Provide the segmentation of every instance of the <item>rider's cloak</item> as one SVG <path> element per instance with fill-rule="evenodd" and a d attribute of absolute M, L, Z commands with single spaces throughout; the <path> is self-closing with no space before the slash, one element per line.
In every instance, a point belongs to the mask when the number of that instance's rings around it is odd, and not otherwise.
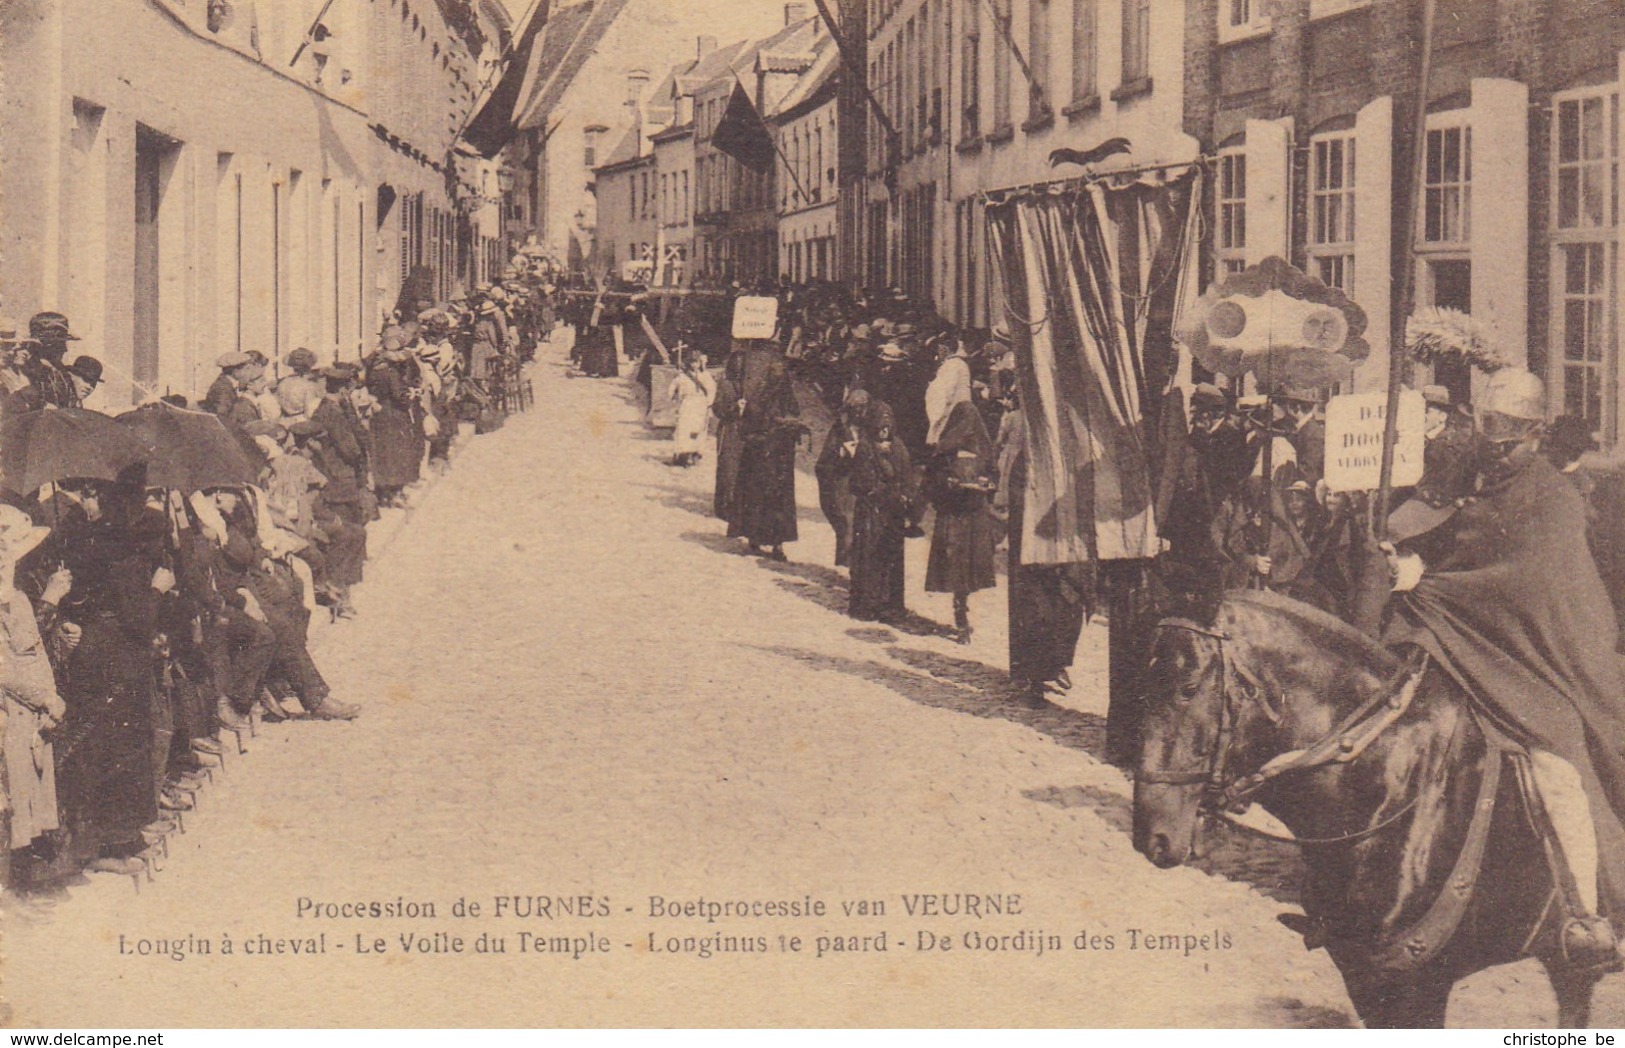
<path fill-rule="evenodd" d="M 1397 599 L 1388 641 L 1420 644 L 1451 672 L 1494 724 L 1520 743 L 1552 752 L 1574 763 L 1586 781 L 1599 831 L 1605 896 L 1616 921 L 1625 913 L 1625 834 L 1618 817 L 1625 812 L 1625 679 L 1615 648 L 1617 630 L 1612 606 L 1586 543 L 1585 507 L 1576 491 L 1542 456 L 1532 455 L 1483 485 L 1448 522 L 1409 544 L 1427 566 L 1420 585 Z"/>

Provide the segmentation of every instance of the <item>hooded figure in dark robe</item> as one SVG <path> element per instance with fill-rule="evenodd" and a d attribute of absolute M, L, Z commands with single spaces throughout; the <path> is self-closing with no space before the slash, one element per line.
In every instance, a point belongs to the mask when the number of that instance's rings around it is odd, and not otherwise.
<path fill-rule="evenodd" d="M 853 497 L 852 530 L 848 555 L 850 567 L 850 616 L 861 621 L 899 622 L 906 619 L 904 561 L 905 533 L 917 514 L 917 501 L 911 457 L 903 440 L 895 434 L 892 410 L 882 401 L 871 397 L 861 419 L 861 438 L 854 452 L 849 484 Z"/>
<path fill-rule="evenodd" d="M 1604 918 L 1625 921 L 1625 682 L 1615 650 L 1616 630 L 1612 605 L 1587 547 L 1585 511 L 1581 497 L 1535 448 L 1546 395 L 1538 377 L 1510 369 L 1494 374 L 1479 412 L 1478 491 L 1438 526 L 1405 542 L 1394 562 L 1397 597 L 1386 640 L 1422 647 L 1460 684 L 1491 723 L 1530 750 L 1536 782 L 1587 910 L 1563 930 L 1568 953 L 1613 962 L 1616 937 Z"/>
<path fill-rule="evenodd" d="M 753 552 L 762 553 L 776 560 L 785 560 L 781 546 L 798 538 L 794 481 L 796 446 L 806 428 L 799 418 L 800 410 L 789 372 L 778 350 L 767 343 L 757 343 L 744 352 L 740 398 L 744 405 L 739 412 L 741 443 L 737 498 L 739 533 L 748 539 Z"/>
<path fill-rule="evenodd" d="M 953 593 L 957 641 L 968 644 L 971 632 L 968 616 L 968 594 L 995 586 L 994 550 L 997 542 L 996 526 L 988 508 L 988 497 L 994 489 L 997 467 L 990 439 L 978 411 L 969 400 L 961 400 L 950 409 L 936 443 L 932 445 L 926 471 L 926 492 L 936 511 L 925 583 L 927 592 Z"/>
<path fill-rule="evenodd" d="M 712 412 L 718 418 L 717 437 L 717 462 L 713 509 L 716 517 L 729 523 L 728 537 L 737 537 L 742 533 L 739 528 L 741 518 L 738 503 L 738 481 L 743 449 L 741 406 L 743 395 L 746 352 L 742 344 L 736 343 L 733 351 L 727 358 L 712 406 Z"/>
<path fill-rule="evenodd" d="M 835 566 L 847 566 L 849 562 L 852 499 L 849 483 L 854 454 L 861 440 L 862 419 L 870 403 L 869 394 L 863 389 L 854 389 L 845 395 L 843 403 L 826 435 L 825 442 L 815 468 L 821 508 L 836 535 Z"/>

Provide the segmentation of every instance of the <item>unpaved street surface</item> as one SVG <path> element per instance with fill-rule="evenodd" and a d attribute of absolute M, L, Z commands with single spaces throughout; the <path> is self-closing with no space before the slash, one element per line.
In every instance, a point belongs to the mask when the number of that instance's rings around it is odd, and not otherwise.
<path fill-rule="evenodd" d="M 1294 1026 L 1350 1024 L 1348 1002 L 1333 967 L 1275 920 L 1291 906 L 1290 854 L 1232 843 L 1203 870 L 1156 871 L 1128 843 L 1128 782 L 1103 761 L 1104 628 L 1086 629 L 1073 695 L 1048 711 L 1027 711 L 1004 698 L 1004 590 L 973 596 L 974 643 L 851 622 L 811 476 L 801 477 L 802 533 L 786 566 L 746 558 L 710 515 L 711 457 L 689 471 L 666 466 L 667 445 L 646 431 L 626 384 L 573 379 L 550 358 L 536 366 L 537 408 L 469 444 L 369 566 L 356 619 L 320 631 L 317 655 L 340 697 L 366 707 L 357 723 L 269 725 L 204 793 L 153 882 L 97 874 L 48 899 L 8 900 L 0 974 L 11 1023 L 29 1026 L 857 1025 Z M 1550 1022 L 1550 997 L 1533 967 L 1498 971 L 1459 990 L 1455 1022 L 1501 1026 Z M 652 901 L 817 900 L 824 914 L 691 918 L 651 914 Z M 300 915 L 300 899 L 325 907 L 433 903 L 436 917 Z M 918 592 L 927 543 L 911 542 L 912 606 L 925 620 L 950 621 L 949 598 Z M 982 896 L 980 916 L 927 910 L 965 907 L 916 895 Z M 1597 1025 L 1625 1020 L 1611 985 Z M 479 904 L 479 916 L 453 913 L 459 898 Z"/>

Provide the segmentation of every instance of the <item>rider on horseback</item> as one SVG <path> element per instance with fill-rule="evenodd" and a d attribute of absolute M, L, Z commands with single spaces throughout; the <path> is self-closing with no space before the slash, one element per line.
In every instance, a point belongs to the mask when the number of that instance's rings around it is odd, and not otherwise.
<path fill-rule="evenodd" d="M 1394 517 L 1428 518 L 1423 528 L 1393 528 L 1395 546 L 1386 544 L 1394 595 L 1384 640 L 1423 648 L 1461 684 L 1490 723 L 1529 751 L 1532 778 L 1574 883 L 1570 918 L 1561 932 L 1568 957 L 1595 967 L 1617 966 L 1618 940 L 1608 918 L 1625 919 L 1625 741 L 1625 686 L 1615 648 L 1614 612 L 1586 542 L 1584 509 L 1576 493 L 1538 452 L 1546 394 L 1538 376 L 1511 368 L 1493 374 L 1475 419 L 1476 491 L 1432 514 L 1411 503 Z"/>

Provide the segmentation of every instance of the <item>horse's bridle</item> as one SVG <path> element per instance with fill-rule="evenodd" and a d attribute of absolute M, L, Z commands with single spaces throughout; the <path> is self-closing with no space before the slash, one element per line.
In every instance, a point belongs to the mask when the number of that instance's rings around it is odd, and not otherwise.
<path fill-rule="evenodd" d="M 1217 811 L 1240 802 L 1242 798 L 1232 794 L 1234 784 L 1226 781 L 1225 772 L 1238 714 L 1234 706 L 1232 680 L 1235 674 L 1235 667 L 1226 643 L 1232 637 L 1227 631 L 1205 625 L 1184 617 L 1169 617 L 1159 621 L 1155 627 L 1158 632 L 1173 629 L 1212 639 L 1216 642 L 1220 662 L 1221 696 L 1216 742 L 1205 767 L 1182 770 L 1138 770 L 1135 776 L 1137 782 L 1178 786 L 1206 784 L 1202 804 L 1204 810 Z"/>
<path fill-rule="evenodd" d="M 1172 629 L 1215 640 L 1218 649 L 1221 679 L 1221 701 L 1216 742 L 1205 768 L 1181 770 L 1138 770 L 1135 776 L 1136 782 L 1182 786 L 1206 784 L 1200 808 L 1211 815 L 1243 809 L 1257 791 L 1274 778 L 1286 773 L 1352 762 L 1407 710 L 1419 687 L 1426 664 L 1405 668 L 1392 687 L 1381 689 L 1345 717 L 1329 734 L 1307 748 L 1280 754 L 1252 773 L 1227 778 L 1226 768 L 1239 716 L 1237 704 L 1238 681 L 1244 681 L 1258 696 L 1267 700 L 1267 689 L 1261 680 L 1236 663 L 1225 643 L 1233 639 L 1229 632 L 1182 617 L 1168 617 L 1157 622 L 1156 631 Z M 1346 836 L 1308 843 L 1333 843 L 1365 836 L 1387 826 L 1416 803 L 1411 804 L 1376 826 Z"/>

